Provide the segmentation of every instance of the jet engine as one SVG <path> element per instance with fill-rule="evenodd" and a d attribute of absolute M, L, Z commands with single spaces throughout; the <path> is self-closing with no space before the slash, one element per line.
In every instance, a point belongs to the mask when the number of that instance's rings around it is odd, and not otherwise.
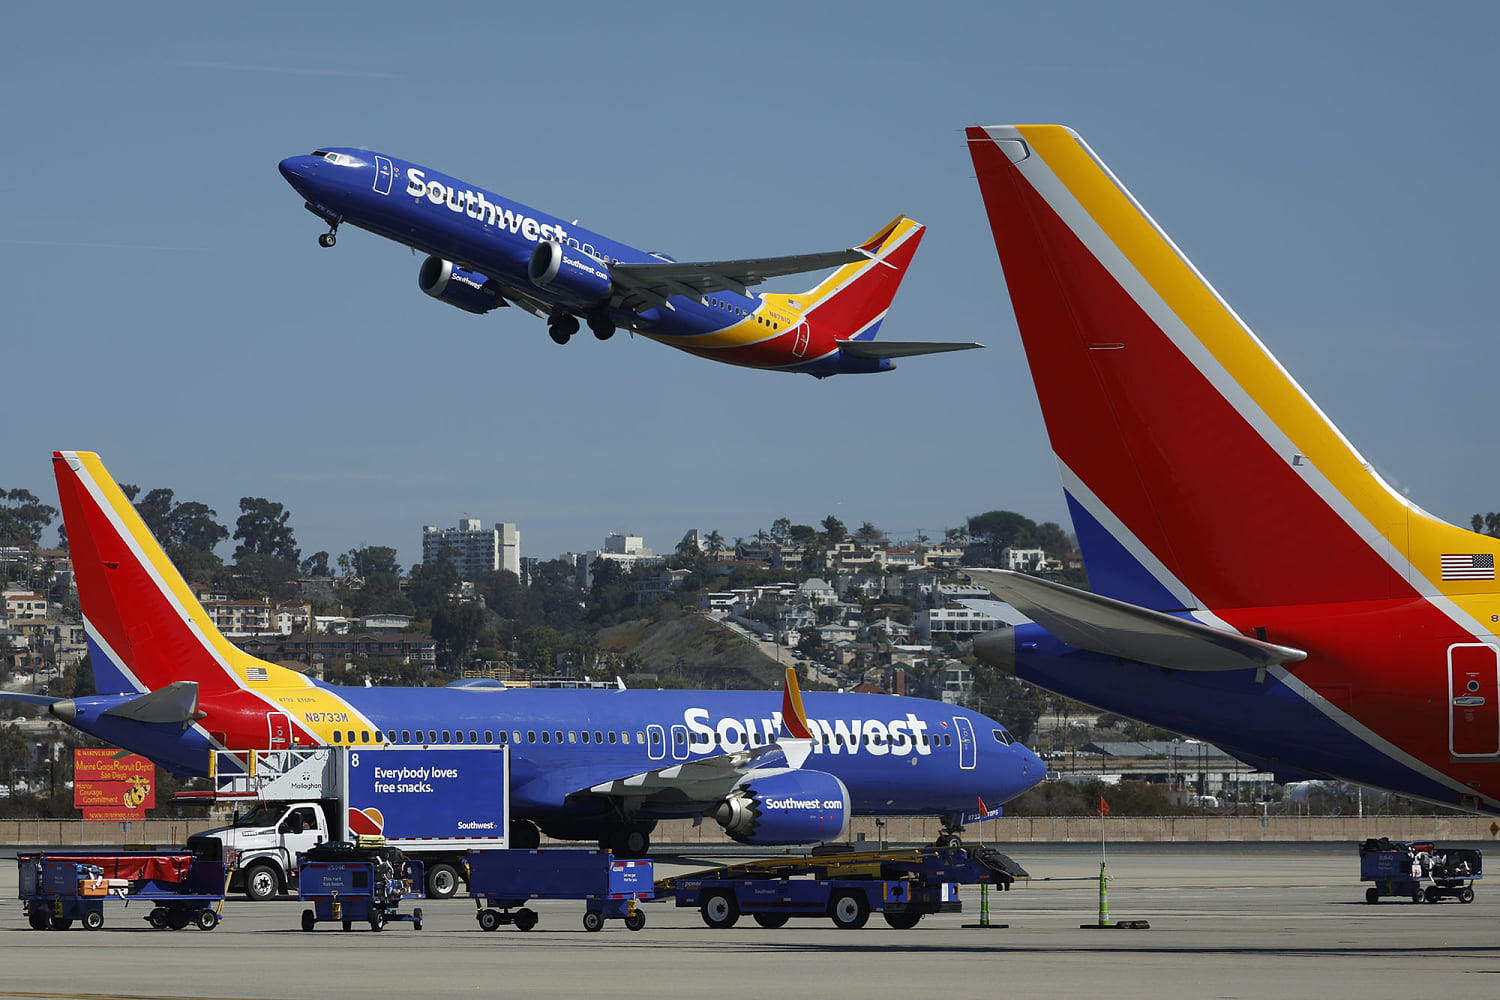
<path fill-rule="evenodd" d="M 419 286 L 423 292 L 439 300 L 474 314 L 482 314 L 506 304 L 496 284 L 485 275 L 439 257 L 431 256 L 424 261 L 419 272 Z"/>
<path fill-rule="evenodd" d="M 538 244 L 529 262 L 528 275 L 532 282 L 557 296 L 585 306 L 597 304 L 609 296 L 612 286 L 608 265 L 571 246 L 553 241 L 545 241 Z"/>
<path fill-rule="evenodd" d="M 744 844 L 763 845 L 803 844 L 843 839 L 847 834 L 851 803 L 847 787 L 835 776 L 821 771 L 773 769 L 749 777 L 708 814 L 720 824 L 731 838 Z"/>

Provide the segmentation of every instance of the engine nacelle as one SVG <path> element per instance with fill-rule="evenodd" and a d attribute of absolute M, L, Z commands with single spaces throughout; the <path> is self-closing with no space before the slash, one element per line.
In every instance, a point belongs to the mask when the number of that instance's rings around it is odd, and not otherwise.
<path fill-rule="evenodd" d="M 846 838 L 852 806 L 847 788 L 836 776 L 820 771 L 780 769 L 771 769 L 749 777 L 709 813 L 733 840 L 752 845 L 790 845 L 840 840 Z"/>
<path fill-rule="evenodd" d="M 424 261 L 419 272 L 419 286 L 424 293 L 446 303 L 475 314 L 482 314 L 506 304 L 496 284 L 485 275 L 441 258 L 430 256 Z"/>
<path fill-rule="evenodd" d="M 610 296 L 612 284 L 607 265 L 571 246 L 553 241 L 542 241 L 534 250 L 528 268 L 530 281 L 556 295 L 585 306 L 593 306 Z"/>

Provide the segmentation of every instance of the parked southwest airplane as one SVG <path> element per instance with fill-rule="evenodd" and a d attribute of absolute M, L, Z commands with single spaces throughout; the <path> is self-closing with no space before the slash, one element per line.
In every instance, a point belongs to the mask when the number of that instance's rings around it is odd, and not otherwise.
<path fill-rule="evenodd" d="M 969 146 L 1093 593 L 1004 572 L 977 574 L 993 592 L 1035 621 L 976 642 L 981 658 L 1044 687 L 1115 712 L 1211 741 L 1282 780 L 1328 776 L 1483 812 L 1500 812 L 1500 589 L 1494 572 L 1500 541 L 1440 521 L 1409 502 L 1381 479 L 1079 137 L 1064 127 L 1027 125 L 967 129 Z"/>
<path fill-rule="evenodd" d="M 895 358 L 980 347 L 971 343 L 876 342 L 876 335 L 926 227 L 900 216 L 858 247 L 828 253 L 699 263 L 678 262 L 663 254 L 643 252 L 417 164 L 358 149 L 330 148 L 282 160 L 278 169 L 305 202 L 305 207 L 332 227 L 318 238 L 321 246 L 334 247 L 337 227 L 345 222 L 429 254 L 417 277 L 422 292 L 477 315 L 513 303 L 547 320 L 551 339 L 562 345 L 578 330 L 581 317 L 599 340 L 609 339 L 619 326 L 698 356 L 745 367 L 805 373 L 818 377 L 893 370 Z M 769 277 L 838 268 L 814 289 L 800 294 L 751 294 L 748 289 Z"/>
<path fill-rule="evenodd" d="M 634 857 L 645 852 L 658 819 L 711 816 L 736 840 L 751 844 L 802 844 L 842 839 L 852 814 L 941 815 L 946 843 L 955 843 L 963 823 L 1042 781 L 1046 768 L 993 719 L 935 701 L 891 696 L 799 692 L 792 671 L 783 698 L 764 692 L 515 689 L 461 683 L 444 687 L 333 687 L 241 651 L 220 634 L 95 454 L 59 451 L 53 461 L 97 688 L 102 694 L 63 700 L 7 692 L 4 696 L 45 705 L 54 716 L 115 745 L 144 755 L 179 775 L 206 775 L 211 752 L 341 745 L 507 743 L 511 749 L 511 805 L 513 846 L 536 846 L 539 829 L 559 839 L 590 839 Z"/>

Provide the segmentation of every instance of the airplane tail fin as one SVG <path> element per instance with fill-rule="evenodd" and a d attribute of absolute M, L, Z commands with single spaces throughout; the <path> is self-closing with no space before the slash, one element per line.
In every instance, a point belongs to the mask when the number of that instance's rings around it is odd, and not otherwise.
<path fill-rule="evenodd" d="M 838 331 L 839 340 L 869 341 L 874 339 L 925 232 L 925 226 L 903 216 L 899 216 L 857 248 L 871 255 L 868 259 L 844 265 L 811 290 L 800 296 L 801 306 L 808 318 Z"/>
<path fill-rule="evenodd" d="M 1383 481 L 1075 132 L 1052 124 L 968 128 L 968 146 L 1094 592 L 1154 610 L 1274 606 L 1496 591 L 1494 564 L 1500 542 L 1443 522 L 1419 510 Z"/>
<path fill-rule="evenodd" d="M 194 681 L 204 696 L 245 687 L 253 671 L 258 682 L 307 683 L 295 673 L 236 649 L 223 637 L 95 453 L 54 452 L 54 469 L 98 692 L 103 693 L 154 692 L 179 681 Z"/>

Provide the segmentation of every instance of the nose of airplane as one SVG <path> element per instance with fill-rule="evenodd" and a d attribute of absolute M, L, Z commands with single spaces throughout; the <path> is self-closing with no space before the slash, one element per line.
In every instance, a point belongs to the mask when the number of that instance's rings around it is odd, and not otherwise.
<path fill-rule="evenodd" d="M 984 662 L 1011 676 L 1015 676 L 1015 650 L 1016 640 L 1014 628 L 1006 627 L 987 632 L 975 639 L 973 645 L 974 654 Z"/>
<path fill-rule="evenodd" d="M 304 155 L 291 157 L 281 160 L 278 166 L 279 171 L 289 184 L 300 191 L 305 183 L 311 180 L 314 174 L 316 158 Z"/>

